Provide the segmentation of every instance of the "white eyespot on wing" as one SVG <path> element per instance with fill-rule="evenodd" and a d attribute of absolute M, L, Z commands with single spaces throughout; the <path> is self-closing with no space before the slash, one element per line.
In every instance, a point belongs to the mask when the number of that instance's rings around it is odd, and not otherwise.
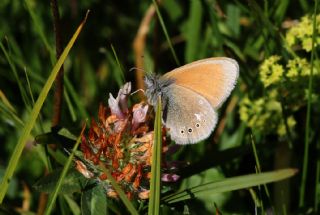
<path fill-rule="evenodd" d="M 166 127 L 169 128 L 169 133 L 172 140 L 179 144 L 187 144 L 196 143 L 207 138 L 211 133 L 216 125 L 218 117 L 216 112 L 209 102 L 200 95 L 193 91 L 183 87 L 177 85 L 173 85 L 166 96 L 168 98 L 166 110 L 165 123 Z M 198 104 L 199 96 L 203 102 L 202 106 Z"/>
<path fill-rule="evenodd" d="M 197 121 L 201 121 L 201 119 L 203 116 L 203 114 L 201 113 L 195 113 L 194 116 L 195 116 Z"/>

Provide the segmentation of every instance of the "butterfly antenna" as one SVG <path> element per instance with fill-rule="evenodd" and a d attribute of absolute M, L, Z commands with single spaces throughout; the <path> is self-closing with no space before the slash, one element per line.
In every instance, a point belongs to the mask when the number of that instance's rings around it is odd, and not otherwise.
<path fill-rule="evenodd" d="M 145 72 L 145 70 L 141 68 L 133 67 L 128 70 L 131 72 L 134 70 L 136 70 L 140 71 Z"/>
<path fill-rule="evenodd" d="M 145 91 L 142 89 L 137 89 L 137 90 L 131 93 L 130 96 L 131 96 L 139 92 L 140 91 L 144 93 L 145 95 Z"/>

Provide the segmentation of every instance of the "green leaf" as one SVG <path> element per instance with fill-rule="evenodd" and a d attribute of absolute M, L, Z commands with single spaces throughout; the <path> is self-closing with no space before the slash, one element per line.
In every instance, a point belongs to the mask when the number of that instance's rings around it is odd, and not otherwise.
<path fill-rule="evenodd" d="M 59 193 L 64 194 L 69 194 L 74 192 L 81 191 L 84 187 L 88 179 L 84 178 L 84 176 L 80 173 L 74 169 L 70 170 L 69 170 L 66 176 L 61 185 L 61 187 Z M 61 175 L 63 169 L 59 169 L 54 171 L 42 178 L 33 185 L 33 187 L 36 191 L 40 192 L 51 193 L 53 192 Z"/>
<path fill-rule="evenodd" d="M 90 189 L 88 189 L 83 192 L 81 198 L 81 210 L 83 215 L 103 215 L 108 214 L 107 211 L 107 199 L 106 195 L 105 190 L 102 186 L 103 185 L 98 185 Z"/>
<path fill-rule="evenodd" d="M 227 7 L 227 23 L 226 23 L 228 27 L 232 33 L 231 37 L 238 37 L 240 34 L 240 21 L 239 23 L 240 17 L 240 10 L 237 6 L 232 4 L 228 4 Z"/>
<path fill-rule="evenodd" d="M 216 53 L 221 54 L 223 53 L 223 36 L 220 30 L 218 25 L 219 23 L 219 19 L 217 13 L 216 14 L 214 10 L 209 10 L 210 21 L 212 32 L 212 44 Z M 210 6 L 217 3 L 213 0 L 204 1 L 206 2 L 206 7 L 208 8 L 212 7 Z"/>
<path fill-rule="evenodd" d="M 74 101 L 76 107 L 78 108 L 80 117 L 83 118 L 88 118 L 89 115 L 85 109 L 84 105 L 82 103 L 81 98 L 76 91 L 71 83 L 71 82 L 67 76 L 65 76 L 64 81 L 66 89 L 69 94 L 71 99 Z M 73 109 L 73 107 L 71 107 L 71 103 L 69 107 L 71 113 L 71 109 Z"/>
<path fill-rule="evenodd" d="M 68 205 L 70 210 L 71 210 L 74 215 L 80 215 L 81 213 L 80 207 L 78 206 L 77 202 L 68 195 L 65 195 L 63 196 L 66 201 Z"/>
<path fill-rule="evenodd" d="M 9 64 L 10 68 L 11 69 L 16 81 L 17 82 L 20 93 L 25 106 L 29 108 L 30 108 L 31 101 L 30 100 L 27 96 L 27 93 L 24 87 L 23 86 L 16 67 L 11 56 L 10 55 L 6 50 L 2 42 L 0 42 L 0 47 L 4 54 L 6 59 Z"/>
<path fill-rule="evenodd" d="M 148 214 L 157 215 L 159 214 L 160 206 L 161 181 L 161 162 L 162 142 L 162 138 L 161 131 L 162 133 L 161 121 L 162 117 L 161 116 L 161 109 L 162 105 L 161 102 L 161 98 L 159 95 L 154 126 L 154 141 L 152 155 L 151 173 L 150 192 L 149 206 L 148 210 Z"/>
<path fill-rule="evenodd" d="M 63 182 L 64 181 L 71 164 L 76 150 L 81 141 L 81 138 L 85 128 L 85 126 L 83 126 L 82 130 L 77 140 L 76 144 L 75 144 L 71 153 L 66 163 L 65 164 L 61 174 L 53 191 L 52 195 L 49 196 L 49 198 L 46 210 L 45 209 L 45 214 L 47 215 L 51 214 L 51 212 L 55 203 L 57 197 L 59 192 L 60 192 Z"/>
<path fill-rule="evenodd" d="M 225 178 L 223 172 L 220 171 L 219 168 L 210 168 L 198 174 L 195 174 L 190 177 L 184 178 L 182 181 L 179 189 L 182 190 L 186 190 L 193 187 L 206 183 L 213 181 L 222 180 Z M 231 197 L 231 193 L 225 194 L 227 193 L 221 193 L 217 194 L 213 193 L 207 193 L 206 195 L 202 195 L 197 197 L 198 202 L 200 202 L 203 206 L 202 210 L 198 209 L 198 214 L 206 214 L 205 210 L 206 211 L 210 211 L 213 210 L 212 204 L 213 202 L 217 204 L 218 205 L 223 205 Z M 193 201 L 191 202 L 196 204 L 197 201 Z"/>
<path fill-rule="evenodd" d="M 278 6 L 274 14 L 274 19 L 279 23 L 283 21 L 283 17 L 287 16 L 286 15 L 287 10 L 290 2 L 289 0 L 281 0 L 283 1 L 279 1 Z"/>
<path fill-rule="evenodd" d="M 182 201 L 193 198 L 198 196 L 207 194 L 208 193 L 212 194 L 216 194 L 224 192 L 228 192 L 241 189 L 248 188 L 259 185 L 277 181 L 285 179 L 291 177 L 297 173 L 297 169 L 292 169 L 288 168 L 290 169 L 285 169 L 257 174 L 252 174 L 224 179 L 220 181 L 206 183 L 198 186 L 169 195 L 163 198 L 162 200 L 167 203 L 173 203 Z"/>
<path fill-rule="evenodd" d="M 156 9 L 157 15 L 163 31 L 164 33 L 169 46 L 172 54 L 175 61 L 178 66 L 180 65 L 180 63 L 174 50 L 172 44 L 171 40 L 168 33 L 164 22 L 161 14 L 156 1 L 154 0 L 153 1 L 153 3 Z"/>
<path fill-rule="evenodd" d="M 8 187 L 10 181 L 16 168 L 21 155 L 32 129 L 34 126 L 37 118 L 39 114 L 45 100 L 62 65 L 81 31 L 85 23 L 87 16 L 83 22 L 82 22 L 74 34 L 58 60 L 50 74 L 50 75 L 38 98 L 24 127 L 22 133 L 11 157 L 9 162 L 8 167 L 2 180 L 0 185 L 1 189 L 0 194 L 0 203 L 2 203 Z"/>
<path fill-rule="evenodd" d="M 117 67 L 114 67 L 115 69 L 114 75 L 115 79 L 120 87 L 125 84 L 125 79 L 122 65 L 121 65 L 117 55 L 117 53 L 112 44 L 111 45 L 112 51 L 115 59 L 113 60 L 117 63 Z"/>
<path fill-rule="evenodd" d="M 36 143 L 39 144 L 45 145 L 50 144 L 54 144 L 63 145 L 64 147 L 68 147 L 70 148 L 75 144 L 76 140 L 75 136 L 71 133 L 68 129 L 60 127 L 54 127 L 51 132 L 49 132 L 42 134 L 36 136 L 35 139 Z"/>
<path fill-rule="evenodd" d="M 181 4 L 178 4 L 181 2 L 175 1 L 163 1 L 162 4 L 168 14 L 170 18 L 173 22 L 178 20 L 182 15 L 183 17 L 183 12 Z"/>
<path fill-rule="evenodd" d="M 245 55 L 243 54 L 243 50 L 242 50 L 237 46 L 238 45 L 232 42 L 233 41 L 226 40 L 225 39 L 224 44 L 228 47 L 243 61 L 245 61 Z"/>
<path fill-rule="evenodd" d="M 51 61 L 54 62 L 55 56 L 53 47 L 50 44 L 46 36 L 44 30 L 44 26 L 41 24 L 43 23 L 40 17 L 37 16 L 37 9 L 36 5 L 32 4 L 33 2 L 29 0 L 25 0 L 27 10 L 29 13 L 32 19 L 35 30 L 39 35 L 45 47 L 50 54 Z"/>
<path fill-rule="evenodd" d="M 186 46 L 185 61 L 187 62 L 191 62 L 197 59 L 197 57 L 199 53 L 199 43 L 200 43 L 204 42 L 200 39 L 201 32 L 202 33 L 201 29 L 202 17 L 203 12 L 202 11 L 202 6 L 201 1 L 191 1 L 190 8 L 190 13 L 186 35 Z"/>

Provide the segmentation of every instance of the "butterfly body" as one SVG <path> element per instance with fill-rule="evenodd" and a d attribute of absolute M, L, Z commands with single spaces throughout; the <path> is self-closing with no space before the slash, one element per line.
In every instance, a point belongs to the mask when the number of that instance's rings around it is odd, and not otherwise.
<path fill-rule="evenodd" d="M 210 58 L 202 60 L 196 61 L 178 68 L 162 76 L 154 75 L 149 75 L 145 76 L 146 94 L 148 100 L 151 105 L 156 105 L 159 94 L 162 100 L 163 122 L 168 129 L 172 140 L 179 144 L 187 144 L 196 143 L 208 137 L 213 131 L 218 119 L 217 110 L 227 98 L 230 94 L 235 85 L 239 71 L 238 63 L 234 60 L 229 58 Z"/>

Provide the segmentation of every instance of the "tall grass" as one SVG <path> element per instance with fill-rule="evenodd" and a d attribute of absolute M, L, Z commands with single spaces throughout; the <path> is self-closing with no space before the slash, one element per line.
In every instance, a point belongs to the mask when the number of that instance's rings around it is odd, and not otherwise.
<path fill-rule="evenodd" d="M 299 206 L 301 207 L 305 206 L 305 196 L 307 179 L 308 167 L 309 154 L 310 136 L 311 131 L 310 124 L 311 112 L 311 108 L 312 104 L 311 104 L 313 89 L 313 74 L 314 70 L 315 48 L 315 44 L 317 33 L 317 20 L 316 18 L 318 6 L 318 2 L 319 1 L 315 0 L 315 4 L 313 16 L 313 28 L 312 41 L 311 62 L 310 61 L 311 66 L 308 85 L 308 100 L 307 107 L 306 120 L 305 131 L 304 152 L 303 160 L 302 177 L 300 191 Z"/>
<path fill-rule="evenodd" d="M 32 129 L 35 123 L 40 111 L 43 104 L 54 81 L 57 74 L 61 66 L 65 60 L 68 54 L 84 25 L 86 18 L 85 19 L 78 28 L 71 39 L 66 48 L 57 62 L 53 69 L 36 102 L 34 106 L 26 124 L 21 135 L 9 162 L 9 164 L 0 185 L 2 189 L 1 188 L 0 195 L 0 202 L 1 204 L 6 193 L 11 179 L 17 167 L 18 162 L 26 143 Z"/>
<path fill-rule="evenodd" d="M 160 1 L 125 2 L 119 1 L 69 2 L 59 1 L 63 41 L 69 41 L 60 59 L 55 63 L 54 50 L 54 32 L 49 2 L 26 1 L 22 4 L 8 1 L 0 2 L 0 14 L 4 15 L 0 22 L 0 138 L 2 143 L 0 153 L 0 203 L 8 210 L 19 208 L 22 213 L 35 213 L 48 206 L 47 213 L 76 214 L 80 211 L 84 214 L 130 213 L 135 214 L 211 214 L 218 210 L 224 213 L 252 214 L 254 205 L 259 212 L 266 213 L 271 209 L 276 214 L 315 213 L 319 211 L 319 196 L 320 160 L 317 155 L 319 148 L 318 133 L 319 109 L 319 88 L 316 84 L 319 79 L 318 39 L 317 26 L 318 1 L 249 1 L 244 3 L 239 1 Z M 197 144 L 178 147 L 173 144 L 161 144 L 161 105 L 148 111 L 149 127 L 154 129 L 155 144 L 153 145 L 150 180 L 150 199 L 140 199 L 136 196 L 130 196 L 116 181 L 117 177 L 102 165 L 100 169 L 106 174 L 119 198 L 115 199 L 107 197 L 103 185 L 75 173 L 61 174 L 60 168 L 69 160 L 68 166 L 73 170 L 72 156 L 65 155 L 65 148 L 72 149 L 76 141 L 58 132 L 62 130 L 74 134 L 79 134 L 84 120 L 98 117 L 98 103 L 106 103 L 108 94 L 118 92 L 120 86 L 130 80 L 133 84 L 133 91 L 142 88 L 142 76 L 137 81 L 130 69 L 134 67 L 141 72 L 148 70 L 151 64 L 161 74 L 200 58 L 226 56 L 236 59 L 240 66 L 240 77 L 235 90 L 219 111 L 219 120 L 215 132 L 206 140 Z M 313 14 L 311 51 L 306 53 L 301 44 L 290 45 L 285 34 L 307 14 Z M 57 127 L 51 128 L 53 97 L 50 91 L 62 62 L 65 70 L 64 79 L 63 105 L 61 109 L 62 119 Z M 281 81 L 270 87 L 263 85 L 261 78 L 261 65 L 273 55 L 282 57 L 278 64 L 284 66 Z M 310 66 L 310 73 L 297 79 L 294 86 L 290 85 L 288 62 L 303 57 Z M 88 8 L 92 9 L 84 31 L 80 32 L 84 24 L 84 20 L 74 34 L 72 26 L 78 25 L 82 16 Z M 169 170 L 180 178 L 166 182 L 162 176 Z M 129 102 L 129 107 L 142 100 L 133 94 Z M 133 45 L 140 25 L 143 38 Z M 75 159 L 81 158 L 83 154 L 81 147 L 74 153 Z M 46 202 L 45 193 L 51 193 L 55 197 Z M 31 190 L 29 199 L 22 199 L 20 194 L 26 194 Z M 247 106 L 247 121 L 242 110 Z M 293 127 L 288 120 L 293 118 L 296 123 Z M 281 180 L 287 180 L 282 184 L 272 184 Z M 22 202 L 29 207 L 22 208 Z M 79 38 L 75 47 L 75 38 Z M 279 129 L 283 121 L 285 126 Z M 142 23 L 143 16 L 147 21 Z"/>

